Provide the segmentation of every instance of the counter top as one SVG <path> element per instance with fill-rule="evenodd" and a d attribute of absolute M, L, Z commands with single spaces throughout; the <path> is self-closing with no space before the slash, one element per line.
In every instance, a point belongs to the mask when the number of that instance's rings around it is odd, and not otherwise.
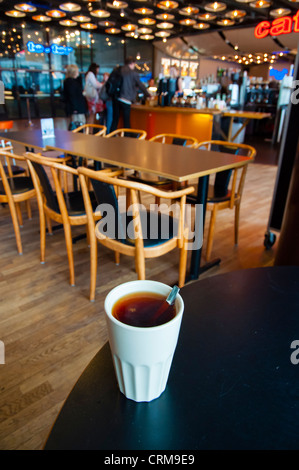
<path fill-rule="evenodd" d="M 217 115 L 221 114 L 221 111 L 217 109 L 204 108 L 200 109 L 190 107 L 186 107 L 164 106 L 166 107 L 158 106 L 152 106 L 146 105 L 134 104 L 133 106 L 132 104 L 132 109 L 136 110 L 152 112 L 159 113 L 172 113 L 195 114 L 204 114 Z"/>

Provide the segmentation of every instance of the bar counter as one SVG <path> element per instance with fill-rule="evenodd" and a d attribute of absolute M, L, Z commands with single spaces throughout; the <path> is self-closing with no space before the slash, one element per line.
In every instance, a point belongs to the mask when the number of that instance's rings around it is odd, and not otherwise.
<path fill-rule="evenodd" d="M 131 127 L 133 128 L 146 130 L 148 139 L 155 135 L 163 133 L 173 133 L 188 136 L 192 136 L 198 139 L 199 141 L 210 140 L 212 136 L 213 122 L 213 117 L 222 113 L 218 109 L 199 109 L 188 107 L 180 107 L 166 106 L 168 107 L 141 105 L 136 104 L 131 107 Z"/>

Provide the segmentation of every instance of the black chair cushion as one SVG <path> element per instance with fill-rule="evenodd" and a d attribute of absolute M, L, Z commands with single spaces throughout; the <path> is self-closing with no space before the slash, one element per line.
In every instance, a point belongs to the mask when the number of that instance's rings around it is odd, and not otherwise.
<path fill-rule="evenodd" d="M 223 202 L 229 200 L 231 196 L 231 191 L 226 189 L 225 191 L 222 191 L 222 187 L 220 191 L 218 190 L 217 186 L 211 186 L 210 184 L 208 191 L 207 203 L 208 202 L 214 202 L 212 203 Z"/>
<path fill-rule="evenodd" d="M 178 232 L 178 221 L 172 217 L 167 215 L 152 211 L 140 211 L 140 215 L 143 235 L 144 248 L 157 246 L 162 244 L 176 236 Z M 98 222 L 97 226 L 100 232 L 104 235 L 127 245 L 134 246 L 135 244 L 134 235 L 133 218 L 131 214 L 125 213 L 121 213 L 120 216 L 122 224 L 117 233 L 116 226 L 111 218 L 111 225 L 108 224 L 109 220 L 107 215 L 103 213 L 103 218 Z"/>
<path fill-rule="evenodd" d="M 15 195 L 30 191 L 30 190 L 34 189 L 33 183 L 30 177 L 14 177 L 12 178 L 7 178 L 12 194 Z M 5 192 L 2 181 L 0 181 L 0 194 L 5 194 Z"/>
<path fill-rule="evenodd" d="M 81 192 L 79 191 L 73 191 L 75 192 L 71 192 L 64 194 L 64 198 L 65 200 L 68 213 L 68 215 L 73 217 L 85 215 L 86 214 L 83 197 Z M 93 192 L 89 193 L 93 210 L 95 210 L 97 206 L 98 205 Z M 55 194 L 56 201 L 57 199 L 56 195 Z M 58 205 L 58 201 L 57 200 L 57 205 Z"/>
<path fill-rule="evenodd" d="M 11 165 L 11 170 L 14 176 L 19 175 L 25 173 L 26 170 L 23 168 L 19 166 L 15 165 Z M 4 166 L 4 170 L 7 176 L 9 174 L 7 166 Z"/>

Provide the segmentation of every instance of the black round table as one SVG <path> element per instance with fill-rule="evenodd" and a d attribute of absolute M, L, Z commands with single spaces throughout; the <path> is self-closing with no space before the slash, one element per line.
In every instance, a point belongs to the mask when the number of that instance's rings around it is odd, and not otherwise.
<path fill-rule="evenodd" d="M 272 267 L 238 271 L 212 277 L 186 285 L 180 292 L 186 305 L 179 339 L 166 389 L 161 397 L 149 403 L 136 403 L 125 398 L 118 390 L 108 343 L 100 350 L 79 379 L 62 408 L 45 445 L 45 450 L 135 450 L 260 449 L 299 449 L 299 366 L 291 361 L 291 343 L 299 338 L 299 267 Z"/>

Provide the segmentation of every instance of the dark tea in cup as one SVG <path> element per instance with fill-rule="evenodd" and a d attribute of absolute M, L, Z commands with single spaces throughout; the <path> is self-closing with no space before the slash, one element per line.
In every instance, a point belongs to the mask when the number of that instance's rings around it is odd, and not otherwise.
<path fill-rule="evenodd" d="M 138 327 L 152 327 L 161 325 L 168 322 L 174 318 L 176 314 L 176 309 L 175 305 L 168 305 L 166 302 L 165 297 L 160 294 L 149 292 L 138 292 L 136 293 L 132 293 L 122 297 L 115 303 L 112 309 L 112 315 L 121 322 L 128 325 Z"/>

